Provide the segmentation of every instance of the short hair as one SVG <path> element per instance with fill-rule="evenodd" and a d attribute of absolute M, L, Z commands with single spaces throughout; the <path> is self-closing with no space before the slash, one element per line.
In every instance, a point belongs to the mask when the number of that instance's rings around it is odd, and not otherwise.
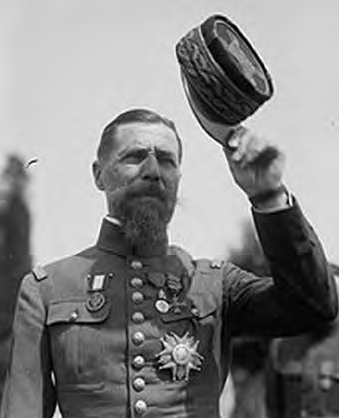
<path fill-rule="evenodd" d="M 110 154 L 114 140 L 114 136 L 118 126 L 131 123 L 137 122 L 154 124 L 161 123 L 163 124 L 173 131 L 177 139 L 179 151 L 178 152 L 179 164 L 182 159 L 183 149 L 182 142 L 175 125 L 173 121 L 151 110 L 138 108 L 126 111 L 120 114 L 107 125 L 103 130 L 97 152 L 97 157 L 99 161 L 104 161 L 106 157 Z"/>

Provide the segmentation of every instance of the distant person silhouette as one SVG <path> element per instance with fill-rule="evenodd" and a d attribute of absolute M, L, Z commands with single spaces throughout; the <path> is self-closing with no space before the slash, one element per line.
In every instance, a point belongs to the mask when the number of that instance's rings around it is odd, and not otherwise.
<path fill-rule="evenodd" d="M 22 160 L 17 155 L 10 155 L 7 160 L 3 171 L 0 178 L 0 290 L 0 399 L 1 399 L 6 370 L 9 360 L 9 355 L 11 336 L 11 331 L 16 299 L 22 277 L 31 269 L 30 238 L 30 215 L 25 196 L 25 192 L 28 180 L 28 176 Z"/>

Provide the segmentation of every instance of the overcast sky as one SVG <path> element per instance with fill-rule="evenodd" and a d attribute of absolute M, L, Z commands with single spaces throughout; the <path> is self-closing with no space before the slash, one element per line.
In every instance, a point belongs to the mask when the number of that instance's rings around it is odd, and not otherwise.
<path fill-rule="evenodd" d="M 0 147 L 1 163 L 9 152 L 18 151 L 26 161 L 38 157 L 39 163 L 30 166 L 30 200 L 33 216 L 33 233 L 32 242 L 35 262 L 43 263 L 75 252 L 95 242 L 102 217 L 105 213 L 104 198 L 95 188 L 91 176 L 91 165 L 102 127 L 118 113 L 130 107 L 146 107 L 159 111 L 174 120 L 184 141 L 185 153 L 180 202 L 170 230 L 172 241 L 184 246 L 195 256 L 218 257 L 239 243 L 241 221 L 250 215 L 249 203 L 232 181 L 219 146 L 205 135 L 193 117 L 183 93 L 174 48 L 179 38 L 215 12 L 226 15 L 240 27 L 260 53 L 273 77 L 275 89 L 274 97 L 246 122 L 248 126 L 280 144 L 287 154 L 286 183 L 296 196 L 321 237 L 327 254 L 332 261 L 339 262 L 339 193 L 338 189 L 339 113 L 339 62 L 337 50 L 339 35 L 339 2 L 335 0 L 133 0 L 0 0 Z"/>

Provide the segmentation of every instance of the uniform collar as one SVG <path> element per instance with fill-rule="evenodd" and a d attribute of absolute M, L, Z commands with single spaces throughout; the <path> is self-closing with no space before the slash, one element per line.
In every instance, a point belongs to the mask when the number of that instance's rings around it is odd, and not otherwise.
<path fill-rule="evenodd" d="M 155 249 L 151 252 L 146 250 L 144 251 L 136 251 L 127 241 L 121 228 L 119 224 L 110 220 L 111 219 L 104 218 L 101 227 L 97 243 L 97 247 L 102 250 L 113 253 L 117 255 L 124 256 L 153 257 L 156 257 L 166 255 L 168 248 L 168 241 L 167 239 L 163 242 L 157 245 Z"/>

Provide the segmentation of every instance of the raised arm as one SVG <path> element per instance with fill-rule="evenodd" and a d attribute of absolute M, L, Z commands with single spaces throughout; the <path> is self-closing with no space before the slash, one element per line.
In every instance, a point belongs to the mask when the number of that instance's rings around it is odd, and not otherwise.
<path fill-rule="evenodd" d="M 246 332 L 274 335 L 282 335 L 304 331 L 311 331 L 313 327 L 334 319 L 337 313 L 338 305 L 334 280 L 329 270 L 328 264 L 319 240 L 313 229 L 305 218 L 296 200 L 289 195 L 282 181 L 285 157 L 278 148 L 244 128 L 240 127 L 233 135 L 224 150 L 231 172 L 236 183 L 246 194 L 252 204 L 252 210 L 258 234 L 271 269 L 272 278 L 260 279 L 232 267 L 227 272 L 228 293 L 233 328 L 235 333 Z"/>

